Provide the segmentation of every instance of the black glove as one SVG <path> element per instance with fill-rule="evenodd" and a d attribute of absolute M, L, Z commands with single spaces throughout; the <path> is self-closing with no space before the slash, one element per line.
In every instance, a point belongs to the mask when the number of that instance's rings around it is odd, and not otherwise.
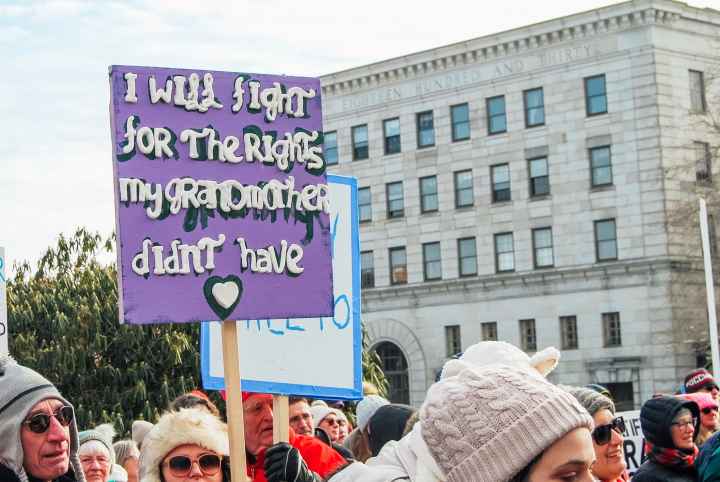
<path fill-rule="evenodd" d="M 309 470 L 297 448 L 292 446 L 287 443 L 282 442 L 274 445 L 267 449 L 264 466 L 266 479 L 270 482 L 322 482 L 320 476 Z"/>

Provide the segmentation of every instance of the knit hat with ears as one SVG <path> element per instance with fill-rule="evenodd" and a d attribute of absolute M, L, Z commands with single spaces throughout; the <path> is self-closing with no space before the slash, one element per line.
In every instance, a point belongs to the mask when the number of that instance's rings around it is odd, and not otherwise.
<path fill-rule="evenodd" d="M 465 369 L 457 375 L 442 379 L 431 386 L 420 412 L 421 434 L 439 468 L 444 472 L 447 482 L 496 482 L 509 480 L 523 469 L 537 456 L 572 430 L 583 427 L 592 430 L 594 422 L 585 409 L 568 393 L 536 375 L 532 375 L 525 369 L 503 365 Z"/>
<path fill-rule="evenodd" d="M 456 375 L 466 368 L 474 366 L 479 367 L 496 364 L 502 364 L 527 369 L 531 374 L 547 377 L 557 366 L 561 356 L 560 352 L 554 347 L 549 347 L 536 353 L 531 357 L 514 345 L 500 341 L 483 341 L 470 346 L 458 359 L 453 359 L 446 362 L 442 369 L 441 378 Z"/>
<path fill-rule="evenodd" d="M 177 447 L 183 445 L 197 445 L 211 451 L 221 456 L 229 456 L 229 444 L 227 426 L 216 417 L 204 409 L 195 408 L 166 412 L 146 436 L 143 442 L 139 461 L 140 469 L 140 481 L 145 482 L 161 482 L 160 466 L 166 455 Z"/>
<path fill-rule="evenodd" d="M 33 407 L 41 401 L 54 399 L 60 401 L 65 405 L 71 405 L 60 393 L 53 384 L 37 372 L 19 364 L 9 355 L 0 354 L 0 463 L 13 472 L 20 482 L 27 482 L 32 474 L 28 474 L 23 466 L 24 460 L 24 453 L 20 437 L 22 424 L 29 414 Z M 69 426 L 69 450 L 70 468 L 73 472 L 77 481 L 81 482 L 85 480 L 80 462 L 77 454 L 79 445 L 77 426 L 74 417 Z"/>

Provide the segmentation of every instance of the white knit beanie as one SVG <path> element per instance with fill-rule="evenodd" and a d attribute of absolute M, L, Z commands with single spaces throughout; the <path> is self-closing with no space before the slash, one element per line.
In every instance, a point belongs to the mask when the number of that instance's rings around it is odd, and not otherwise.
<path fill-rule="evenodd" d="M 584 408 L 570 394 L 541 378 L 530 374 L 526 369 L 502 365 L 494 365 L 480 368 L 468 368 L 457 375 L 443 379 L 431 386 L 420 412 L 422 435 L 433 457 L 446 476 L 448 482 L 503 482 L 509 480 L 523 469 L 535 458 L 555 442 L 574 429 L 584 427 L 592 430 L 593 420 Z"/>
<path fill-rule="evenodd" d="M 142 445 L 139 462 L 140 480 L 144 482 L 161 482 L 160 465 L 167 454 L 177 447 L 183 445 L 196 445 L 212 451 L 221 456 L 229 456 L 229 442 L 226 424 L 205 409 L 192 408 L 176 411 L 166 412 L 144 438 Z"/>
<path fill-rule="evenodd" d="M 310 412 L 312 416 L 313 420 L 313 428 L 317 428 L 322 421 L 327 415 L 335 413 L 335 409 L 331 408 L 326 405 L 324 406 L 320 405 L 310 406 Z"/>
<path fill-rule="evenodd" d="M 356 413 L 358 429 L 362 431 L 367 425 L 370 419 L 379 408 L 390 403 L 388 400 L 378 395 L 368 395 L 356 405 Z"/>

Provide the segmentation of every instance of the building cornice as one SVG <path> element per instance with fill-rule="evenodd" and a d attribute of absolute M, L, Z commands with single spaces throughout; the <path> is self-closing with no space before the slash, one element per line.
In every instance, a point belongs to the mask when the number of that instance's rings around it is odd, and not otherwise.
<path fill-rule="evenodd" d="M 570 290 L 583 291 L 584 284 L 596 289 L 599 282 L 607 289 L 625 288 L 635 286 L 646 286 L 656 282 L 655 276 L 665 273 L 684 273 L 691 272 L 702 273 L 701 261 L 687 258 L 661 257 L 602 263 L 586 266 L 531 271 L 527 272 L 452 279 L 439 281 L 397 285 L 362 290 L 363 311 L 376 311 L 376 309 L 413 308 L 436 304 L 439 298 L 458 297 L 468 302 L 480 301 L 484 299 L 496 300 L 503 298 L 499 291 L 506 291 L 508 299 L 520 296 L 547 295 L 567 291 L 559 286 L 573 287 Z"/>
<path fill-rule="evenodd" d="M 682 17 L 694 21 L 706 21 L 711 16 L 720 27 L 720 12 L 712 9 L 700 9 L 672 0 L 633 0 L 627 2 L 531 25 L 374 63 L 326 75 L 321 77 L 323 95 L 345 95 L 401 81 L 408 80 L 446 71 L 458 67 L 480 64 L 543 48 L 557 46 L 580 40 L 587 40 L 609 33 L 650 25 L 675 25 Z"/>

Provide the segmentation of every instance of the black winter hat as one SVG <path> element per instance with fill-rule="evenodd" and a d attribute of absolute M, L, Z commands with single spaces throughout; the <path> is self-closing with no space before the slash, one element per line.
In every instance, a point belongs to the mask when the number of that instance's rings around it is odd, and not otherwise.
<path fill-rule="evenodd" d="M 401 440 L 407 421 L 417 409 L 403 404 L 390 404 L 381 407 L 377 410 L 368 423 L 369 434 L 368 435 L 370 448 L 373 456 L 377 456 L 384 445 L 391 440 Z"/>
<path fill-rule="evenodd" d="M 656 446 L 664 448 L 675 448 L 672 438 L 671 431 L 671 424 L 674 418 L 679 411 L 684 408 L 688 409 L 696 420 L 695 428 L 696 434 L 699 428 L 700 418 L 699 419 L 700 412 L 698 406 L 695 402 L 670 396 L 662 396 L 648 400 L 641 408 L 640 416 L 641 426 L 643 434 L 646 440 Z"/>

